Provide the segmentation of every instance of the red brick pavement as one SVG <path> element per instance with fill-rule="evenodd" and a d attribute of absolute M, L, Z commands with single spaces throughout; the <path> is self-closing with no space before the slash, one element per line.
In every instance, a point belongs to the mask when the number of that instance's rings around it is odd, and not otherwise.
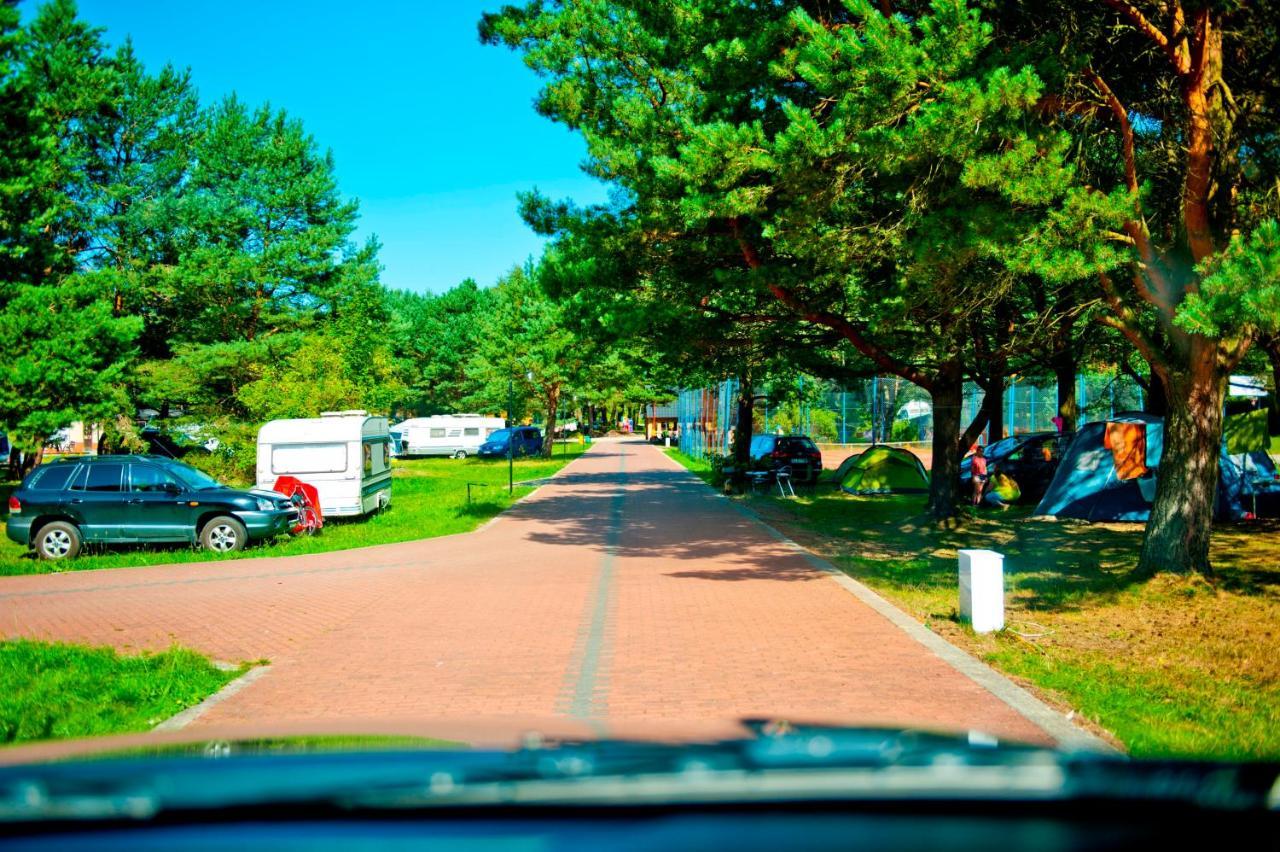
<path fill-rule="evenodd" d="M 0 634 L 114 645 L 123 649 L 163 649 L 176 641 L 226 661 L 270 659 L 267 675 L 203 715 L 194 726 L 322 724 L 355 719 L 491 720 L 553 717 L 623 731 L 652 722 L 667 731 L 751 715 L 982 730 L 1007 737 L 1045 741 L 1044 732 L 878 614 L 715 495 L 654 448 L 636 443 L 604 441 L 507 514 L 476 533 L 329 554 L 0 578 Z"/>

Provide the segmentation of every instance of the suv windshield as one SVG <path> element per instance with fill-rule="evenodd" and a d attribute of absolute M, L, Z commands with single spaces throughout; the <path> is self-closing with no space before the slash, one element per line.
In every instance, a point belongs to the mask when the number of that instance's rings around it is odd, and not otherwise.
<path fill-rule="evenodd" d="M 507 440 L 511 434 L 511 430 L 507 429 L 500 429 L 490 434 L 487 440 L 494 442 L 501 442 Z"/>

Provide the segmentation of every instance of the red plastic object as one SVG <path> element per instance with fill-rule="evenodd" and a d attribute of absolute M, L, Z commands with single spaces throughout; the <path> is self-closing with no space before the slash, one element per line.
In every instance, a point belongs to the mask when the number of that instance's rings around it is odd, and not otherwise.
<path fill-rule="evenodd" d="M 312 534 L 323 528 L 323 516 L 319 500 L 318 489 L 292 476 L 282 476 L 274 483 L 273 490 L 290 498 L 298 510 L 298 522 L 291 531 L 295 534 Z"/>
<path fill-rule="evenodd" d="M 22 507 L 20 501 L 15 496 L 10 496 L 8 499 L 8 508 L 11 513 L 19 513 Z"/>

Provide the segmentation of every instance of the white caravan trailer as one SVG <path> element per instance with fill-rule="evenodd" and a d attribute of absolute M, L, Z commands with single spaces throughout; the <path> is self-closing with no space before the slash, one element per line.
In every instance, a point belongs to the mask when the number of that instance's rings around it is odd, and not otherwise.
<path fill-rule="evenodd" d="M 463 458 L 475 454 L 492 433 L 506 427 L 503 418 L 481 416 L 477 414 L 455 414 L 409 419 L 393 427 L 400 435 L 400 454 L 404 456 L 451 456 L 455 458 Z"/>
<path fill-rule="evenodd" d="M 391 499 L 390 437 L 387 418 L 370 416 L 362 410 L 323 413 L 319 418 L 274 420 L 264 425 L 258 434 L 256 481 L 259 488 L 271 489 L 280 476 L 290 475 L 318 489 L 322 513 L 327 517 L 360 516 L 386 506 Z"/>

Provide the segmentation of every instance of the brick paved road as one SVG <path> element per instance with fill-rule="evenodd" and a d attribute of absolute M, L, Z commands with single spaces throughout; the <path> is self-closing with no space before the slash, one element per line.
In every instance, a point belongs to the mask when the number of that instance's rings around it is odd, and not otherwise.
<path fill-rule="evenodd" d="M 956 670 L 716 496 L 654 448 L 637 443 L 601 442 L 553 481 L 486 528 L 472 534 L 320 555 L 0 578 L 0 634 L 108 644 L 125 649 L 163 649 L 176 641 L 227 661 L 270 659 L 267 675 L 201 716 L 193 725 L 322 723 L 342 719 L 488 719 L 556 717 L 581 720 L 600 731 L 651 722 L 679 725 L 765 714 L 849 722 L 981 729 L 1007 737 L 1046 740 L 1045 732 Z"/>

